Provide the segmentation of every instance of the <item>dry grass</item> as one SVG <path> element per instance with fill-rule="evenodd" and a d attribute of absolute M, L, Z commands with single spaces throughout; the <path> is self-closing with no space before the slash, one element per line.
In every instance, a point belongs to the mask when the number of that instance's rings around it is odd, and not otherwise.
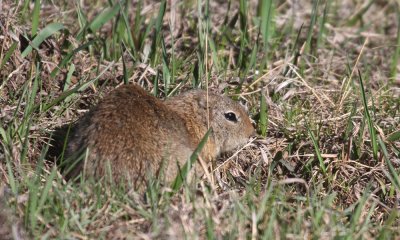
<path fill-rule="evenodd" d="M 400 66 L 394 58 L 399 49 L 399 4 L 394 1 L 374 1 L 369 5 L 363 1 L 320 2 L 316 14 L 310 1 L 277 1 L 274 6 L 272 28 L 266 47 L 258 27 L 257 9 L 258 1 L 248 1 L 247 9 L 240 11 L 243 1 L 211 1 L 209 8 L 209 34 L 203 34 L 207 24 L 206 5 L 203 1 L 200 15 L 197 1 L 168 1 L 160 32 L 152 25 L 157 18 L 161 4 L 157 1 L 146 0 L 130 4 L 126 16 L 131 28 L 135 53 L 130 47 L 125 28 L 115 23 L 123 18 L 119 14 L 91 33 L 88 29 L 80 37 L 79 11 L 91 22 L 113 1 L 43 1 L 39 17 L 39 31 L 52 23 L 63 23 L 64 29 L 52 35 L 25 57 L 21 54 L 31 41 L 33 1 L 0 1 L 0 180 L 11 196 L 3 197 L 12 208 L 11 212 L 1 212 L 0 221 L 9 215 L 21 219 L 30 236 L 36 238 L 111 239 L 150 238 L 282 238 L 286 239 L 313 238 L 330 239 L 337 237 L 372 239 L 377 238 L 398 238 L 400 189 L 399 182 L 400 150 L 399 132 L 400 128 Z M 103 183 L 84 182 L 77 184 L 65 182 L 53 163 L 44 161 L 50 131 L 78 118 L 108 92 L 124 82 L 141 84 L 147 90 L 157 89 L 160 98 L 198 86 L 227 92 L 233 97 L 246 103 L 253 118 L 258 122 L 264 116 L 260 111 L 260 95 L 264 94 L 267 105 L 268 124 L 266 137 L 260 136 L 238 151 L 218 160 L 211 183 L 206 180 L 185 186 L 181 192 L 171 197 L 165 193 L 166 189 L 155 187 L 156 194 L 145 199 L 133 191 L 107 188 Z M 374 158 L 374 146 L 361 92 L 366 94 L 368 107 L 376 134 L 378 151 Z M 74 91 L 65 99 L 52 103 L 66 91 L 90 80 L 94 81 L 85 88 Z M 163 58 L 161 40 L 165 42 L 166 65 Z M 160 41 L 153 52 L 152 44 L 158 36 Z M 70 55 L 73 51 L 87 43 L 91 44 Z M 317 20 L 310 31 L 311 20 L 314 16 Z M 2 65 L 12 47 L 11 57 Z M 359 70 L 365 89 L 360 86 Z M 327 5 L 326 20 L 323 13 Z M 57 68 L 65 58 L 65 64 Z"/>

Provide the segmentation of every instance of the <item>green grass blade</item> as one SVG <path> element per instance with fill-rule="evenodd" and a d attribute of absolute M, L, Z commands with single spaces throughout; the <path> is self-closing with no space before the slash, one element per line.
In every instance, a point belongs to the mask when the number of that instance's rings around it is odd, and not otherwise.
<path fill-rule="evenodd" d="M 247 61 L 247 57 L 245 53 L 245 51 L 248 45 L 248 38 L 249 40 L 248 31 L 248 24 L 247 20 L 248 12 L 248 2 L 245 0 L 240 0 L 239 3 L 239 11 L 240 31 L 240 49 L 239 53 L 238 62 L 240 66 L 240 69 L 245 69 Z"/>
<path fill-rule="evenodd" d="M 35 104 L 35 99 L 37 95 L 39 88 L 40 73 L 41 71 L 39 66 L 41 65 L 37 63 L 36 67 L 35 76 L 32 86 L 31 90 L 27 92 L 28 96 L 27 107 L 24 109 L 26 109 L 25 113 L 25 117 L 29 117 L 30 113 L 31 114 Z"/>
<path fill-rule="evenodd" d="M 299 45 L 301 33 L 304 25 L 302 24 L 300 28 L 297 33 L 296 38 L 295 38 L 293 46 L 291 50 L 291 54 L 293 55 L 293 60 L 292 64 L 295 66 L 297 66 L 299 57 L 300 57 L 300 52 Z M 287 76 L 288 72 L 289 74 L 290 67 L 288 66 L 284 69 L 283 76 Z"/>
<path fill-rule="evenodd" d="M 380 137 L 378 137 L 378 141 L 382 150 L 385 161 L 389 169 L 389 176 L 388 176 L 392 183 L 396 186 L 397 190 L 400 190 L 400 179 L 399 174 L 396 170 L 391 161 L 390 162 L 389 154 L 386 147 L 384 143 Z"/>
<path fill-rule="evenodd" d="M 308 125 L 306 126 L 310 137 L 314 146 L 315 151 L 317 156 L 317 158 L 319 161 L 320 167 L 323 173 L 326 174 L 326 168 L 324 163 L 323 160 L 321 153 L 319 149 L 319 145 L 313 133 L 309 127 Z"/>
<path fill-rule="evenodd" d="M 155 24 L 156 19 L 151 19 L 144 31 L 144 32 L 139 35 L 139 45 L 138 49 L 143 50 L 145 46 L 146 40 L 149 36 L 150 35 L 153 28 Z M 143 61 L 146 59 L 142 59 Z M 148 57 L 148 56 L 149 55 L 145 56 Z M 151 55 L 151 52 L 150 53 Z"/>
<path fill-rule="evenodd" d="M 61 68 L 62 68 L 69 62 L 70 62 L 73 56 L 80 51 L 87 48 L 96 42 L 98 40 L 91 40 L 83 44 L 77 48 L 72 51 L 64 57 L 59 65 L 55 68 L 54 69 L 50 74 L 53 79 L 56 75 L 57 75 Z"/>
<path fill-rule="evenodd" d="M 14 170 L 12 169 L 12 165 L 9 159 L 7 157 L 6 160 L 6 165 L 7 169 L 8 183 L 9 184 L 14 195 L 17 195 L 18 191 L 18 181 L 16 181 L 16 179 L 14 175 Z M 5 130 L 1 128 L 1 130 L 2 130 L 4 131 Z"/>
<path fill-rule="evenodd" d="M 92 22 L 89 23 L 89 28 L 92 32 L 96 32 L 98 30 L 107 22 L 113 18 L 118 14 L 120 9 L 120 6 L 121 5 L 117 4 L 110 8 L 108 8 L 106 9 L 94 18 Z"/>
<path fill-rule="evenodd" d="M 24 17 L 29 9 L 29 5 L 31 2 L 31 0 L 22 0 L 23 2 L 23 4 L 21 12 Z"/>
<path fill-rule="evenodd" d="M 52 23 L 48 25 L 38 33 L 38 34 L 33 40 L 31 44 L 22 52 L 21 56 L 24 58 L 31 52 L 33 48 L 38 48 L 40 44 L 44 41 L 49 37 L 62 29 L 64 29 L 64 25 L 60 23 Z"/>
<path fill-rule="evenodd" d="M 210 212 L 212 212 L 210 209 L 208 214 L 205 215 L 209 215 L 206 218 L 206 227 L 207 235 L 207 239 L 217 239 L 215 235 L 215 224 L 213 220 L 213 218 Z"/>
<path fill-rule="evenodd" d="M 13 42 L 13 43 L 10 48 L 9 48 L 5 54 L 3 59 L 2 60 L 0 67 L 0 71 L 3 67 L 7 62 L 11 56 L 14 52 L 16 48 L 19 45 L 15 42 Z"/>
<path fill-rule="evenodd" d="M 397 131 L 396 131 L 392 133 L 387 137 L 387 141 L 393 142 L 398 141 L 400 140 L 400 130 L 399 130 Z"/>
<path fill-rule="evenodd" d="M 126 15 L 125 11 L 121 10 L 120 12 L 121 12 L 123 18 L 123 22 L 125 27 L 125 31 L 128 42 L 129 47 L 131 51 L 133 56 L 134 56 L 134 61 L 136 61 L 136 52 L 137 52 L 135 44 L 132 37 L 132 32 L 131 30 L 129 21 L 127 16 Z M 119 2 L 120 7 L 122 10 L 122 4 L 123 3 Z"/>
<path fill-rule="evenodd" d="M 20 127 L 21 135 L 24 134 L 23 137 L 24 135 L 22 146 L 22 150 L 20 156 L 20 162 L 24 164 L 28 163 L 27 159 L 27 155 L 29 147 L 29 135 L 30 131 L 29 130 L 31 126 L 31 121 L 29 120 L 23 121 L 23 124 L 19 125 L 24 127 Z M 31 119 L 29 118 L 26 118 L 23 120 L 27 119 Z M 23 130 L 25 132 L 22 132 Z"/>
<path fill-rule="evenodd" d="M 28 178 L 28 176 L 25 176 L 25 180 L 29 189 L 29 196 L 26 210 L 27 210 L 25 222 L 25 225 L 29 225 L 31 229 L 34 229 L 36 226 L 38 218 L 37 217 L 37 208 L 39 199 L 40 177 L 42 173 L 43 166 L 43 162 L 39 161 L 36 167 L 34 176 Z"/>
<path fill-rule="evenodd" d="M 123 69 L 123 76 L 124 84 L 128 84 L 129 83 L 129 79 L 128 72 L 124 56 L 121 56 L 121 58 Z M 121 48 L 122 49 L 123 49 L 122 45 Z"/>
<path fill-rule="evenodd" d="M 71 84 L 71 80 L 72 76 L 75 71 L 75 65 L 73 64 L 71 64 L 70 68 L 69 68 L 65 82 L 63 89 L 63 92 L 67 91 L 69 88 Z M 64 102 L 69 102 L 71 100 L 71 96 L 69 96 L 65 98 Z"/>
<path fill-rule="evenodd" d="M 378 145 L 376 139 L 376 133 L 375 128 L 374 128 L 372 119 L 369 113 L 368 104 L 366 99 L 365 90 L 363 83 L 362 77 L 360 72 L 358 69 L 359 79 L 361 90 L 362 100 L 364 108 L 366 119 L 367 117 L 367 122 L 369 130 L 371 137 L 371 142 L 373 153 L 374 158 L 377 160 L 378 158 Z"/>
<path fill-rule="evenodd" d="M 360 199 L 359 199 L 354 212 L 353 212 L 351 216 L 351 220 L 349 228 L 349 232 L 350 234 L 347 239 L 353 239 L 349 236 L 352 236 L 357 231 L 360 224 L 360 219 L 362 216 L 362 211 L 366 205 L 370 190 L 369 188 L 371 188 L 368 185 L 367 187 L 364 191 L 364 193 Z"/>
<path fill-rule="evenodd" d="M 159 88 L 159 83 L 160 73 L 158 69 L 157 72 L 155 76 L 154 77 L 154 82 L 153 80 L 154 86 L 153 94 L 156 98 L 158 96 Z"/>
<path fill-rule="evenodd" d="M 53 166 L 53 168 L 49 176 L 47 176 L 46 181 L 46 183 L 40 195 L 40 198 L 37 207 L 37 212 L 40 212 L 41 210 L 44 206 L 46 200 L 47 200 L 49 192 L 53 184 L 53 181 L 56 175 L 57 171 L 57 167 L 55 166 Z"/>
<path fill-rule="evenodd" d="M 215 43 L 211 37 L 208 38 L 209 47 L 211 51 L 211 56 L 213 60 L 213 68 L 214 66 L 218 73 L 219 72 L 221 68 L 221 66 L 218 54 L 217 48 Z"/>
<path fill-rule="evenodd" d="M 274 239 L 274 224 L 276 224 L 277 220 L 277 211 L 274 207 L 272 210 L 272 212 L 269 217 L 269 219 L 266 230 L 265 231 L 263 234 L 262 238 L 263 240 Z"/>
<path fill-rule="evenodd" d="M 258 46 L 258 42 L 257 40 L 254 44 L 251 55 L 250 56 L 249 63 L 246 69 L 245 74 L 246 76 L 250 70 L 255 68 L 257 63 L 257 56 L 259 48 Z M 268 57 L 266 55 L 264 59 L 264 64 L 265 64 Z"/>
<path fill-rule="evenodd" d="M 61 95 L 49 103 L 45 104 L 42 110 L 42 112 L 46 112 L 47 111 L 52 107 L 56 105 L 71 95 L 79 91 L 83 91 L 84 90 L 91 84 L 98 80 L 103 74 L 109 70 L 109 68 L 113 65 L 112 63 L 106 67 L 97 77 L 89 81 L 78 85 L 72 89 L 62 93 Z M 39 107 L 37 104 L 35 107 L 35 109 Z"/>
<path fill-rule="evenodd" d="M 369 1 L 366 5 L 361 8 L 347 21 L 347 25 L 350 26 L 354 26 L 357 22 L 362 20 L 362 16 L 365 14 L 375 1 L 376 0 L 369 0 Z"/>
<path fill-rule="evenodd" d="M 63 91 L 67 91 L 71 84 L 71 78 L 75 70 L 75 65 L 73 64 L 71 64 L 70 68 L 69 68 L 65 82 L 63 89 Z"/>
<path fill-rule="evenodd" d="M 387 231 L 388 228 L 392 227 L 393 229 L 397 229 L 398 227 L 398 220 L 400 216 L 400 211 L 399 213 L 398 209 L 392 209 L 386 221 L 384 222 L 385 226 L 386 227 L 381 228 L 380 232 L 377 235 L 376 239 L 381 240 L 393 239 L 395 238 L 390 231 Z"/>
<path fill-rule="evenodd" d="M 206 133 L 186 163 L 180 169 L 180 171 L 176 177 L 172 185 L 171 186 L 172 191 L 173 189 L 173 193 L 178 191 L 180 188 L 184 180 L 187 176 L 190 170 L 194 165 L 198 157 L 198 156 L 206 143 L 208 139 L 209 135 L 212 131 L 211 127 Z"/>
<path fill-rule="evenodd" d="M 135 17 L 133 31 L 134 33 L 138 33 L 141 32 L 141 28 L 143 23 L 143 17 L 141 13 L 141 11 L 143 7 L 143 0 L 138 0 L 137 3 L 137 7 L 136 7 L 134 15 Z M 139 41 L 139 37 L 136 37 L 134 36 L 137 41 Z M 142 46 L 140 45 L 143 43 L 139 42 L 138 46 Z"/>
<path fill-rule="evenodd" d="M 86 26 L 88 26 L 88 21 L 86 16 L 82 10 L 82 8 L 80 4 L 77 4 L 77 12 L 78 22 L 81 29 L 85 27 Z"/>
<path fill-rule="evenodd" d="M 263 137 L 265 137 L 267 132 L 268 118 L 267 106 L 266 101 L 264 94 L 265 93 L 261 93 L 260 96 L 260 117 L 259 122 L 260 132 Z"/>
<path fill-rule="evenodd" d="M 3 124 L 4 123 L 0 122 L 0 135 L 1 139 L 0 144 L 9 144 L 9 139 L 5 129 L 1 126 L 3 126 Z"/>
<path fill-rule="evenodd" d="M 154 66 L 155 66 L 158 60 L 158 56 L 157 51 L 162 37 L 162 33 L 161 29 L 166 8 L 166 0 L 163 0 L 160 5 L 160 7 L 155 23 L 155 33 L 153 39 L 150 56 L 151 65 Z"/>
<path fill-rule="evenodd" d="M 39 23 L 39 17 L 41 4 L 41 0 L 35 0 L 34 6 L 32 14 L 32 30 L 31 32 L 32 36 L 35 36 L 37 32 Z"/>
<path fill-rule="evenodd" d="M 261 27 L 260 25 L 264 44 L 264 52 L 266 53 L 268 49 L 268 44 L 273 34 L 274 27 L 273 22 L 274 9 L 274 5 L 272 0 L 261 0 L 261 9 Z"/>
<path fill-rule="evenodd" d="M 89 23 L 87 18 L 83 11 L 81 6 L 79 5 L 81 4 L 77 4 L 77 11 L 76 9 L 78 21 L 80 29 L 76 36 L 76 39 L 80 41 L 83 39 L 89 27 Z"/>
<path fill-rule="evenodd" d="M 398 21 L 397 28 L 397 39 L 395 48 L 394 53 L 392 59 L 390 71 L 390 76 L 393 82 L 394 82 L 397 74 L 398 63 L 400 54 L 400 6 L 398 3 L 397 5 L 397 11 L 396 9 L 397 17 L 397 23 Z"/>
<path fill-rule="evenodd" d="M 325 5 L 322 18 L 321 19 L 319 25 L 319 31 L 317 40 L 316 49 L 318 49 L 322 47 L 323 43 L 323 37 L 326 31 L 325 25 L 326 25 L 327 20 L 330 8 L 332 1 L 327 1 L 325 4 Z"/>
<path fill-rule="evenodd" d="M 163 70 L 162 74 L 163 78 L 162 77 L 165 88 L 165 91 L 168 96 L 171 80 L 171 73 L 169 68 L 169 64 L 167 52 L 165 45 L 164 39 L 161 39 L 162 53 L 162 66 Z"/>
<path fill-rule="evenodd" d="M 318 12 L 318 8 L 320 0 L 313 0 L 313 5 L 311 14 L 311 18 L 310 23 L 307 34 L 306 43 L 304 51 L 304 53 L 308 54 L 310 53 L 312 36 L 313 36 L 313 31 L 315 24 L 317 20 Z M 318 49 L 314 49 L 315 51 Z"/>

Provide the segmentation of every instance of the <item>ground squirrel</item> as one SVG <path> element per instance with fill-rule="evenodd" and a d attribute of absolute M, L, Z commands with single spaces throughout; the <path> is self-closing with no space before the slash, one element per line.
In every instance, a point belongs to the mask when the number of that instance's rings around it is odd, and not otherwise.
<path fill-rule="evenodd" d="M 209 117 L 209 125 L 213 130 L 199 156 L 206 162 L 212 161 L 220 154 L 234 149 L 239 146 L 244 144 L 255 131 L 251 121 L 243 107 L 229 98 L 209 92 L 208 98 L 205 90 L 194 90 L 175 96 L 163 101 L 149 94 L 139 86 L 133 84 L 122 86 L 114 90 L 81 118 L 77 122 L 69 137 L 65 156 L 70 158 L 86 149 L 86 158 L 71 172 L 75 174 L 83 169 L 86 174 L 96 177 L 104 176 L 109 168 L 115 181 L 120 181 L 124 177 L 128 177 L 135 188 L 143 188 L 149 175 L 157 176 L 160 171 L 160 166 L 164 166 L 163 174 L 166 182 L 172 182 L 177 175 L 179 168 L 185 164 L 207 131 Z M 207 116 L 207 106 L 210 110 Z"/>

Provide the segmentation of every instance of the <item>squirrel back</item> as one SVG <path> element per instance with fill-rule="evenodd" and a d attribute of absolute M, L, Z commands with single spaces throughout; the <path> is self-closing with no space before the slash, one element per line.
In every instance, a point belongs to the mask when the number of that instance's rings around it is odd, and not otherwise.
<path fill-rule="evenodd" d="M 180 167 L 184 165 L 210 126 L 213 130 L 200 155 L 206 162 L 214 160 L 219 154 L 229 151 L 245 143 L 254 132 L 254 128 L 247 114 L 239 104 L 226 97 L 209 92 L 208 99 L 206 92 L 202 90 L 194 90 L 162 101 L 151 95 L 137 85 L 125 85 L 114 90 L 79 120 L 70 135 L 65 156 L 70 159 L 79 158 L 82 154 L 86 156 L 72 171 L 68 177 L 76 176 L 82 169 L 88 176 L 102 177 L 110 170 L 115 181 L 120 181 L 128 178 L 135 188 L 143 188 L 149 175 L 157 176 L 163 171 L 166 182 L 171 182 L 177 175 Z"/>

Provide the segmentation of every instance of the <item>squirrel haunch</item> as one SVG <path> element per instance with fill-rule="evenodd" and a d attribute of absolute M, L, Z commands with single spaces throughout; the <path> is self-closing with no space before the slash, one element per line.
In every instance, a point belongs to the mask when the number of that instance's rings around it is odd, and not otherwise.
<path fill-rule="evenodd" d="M 164 167 L 163 173 L 167 182 L 173 181 L 179 171 L 178 164 L 181 168 L 189 158 L 210 126 L 213 130 L 199 156 L 207 162 L 212 161 L 220 154 L 232 150 L 245 143 L 254 132 L 254 128 L 247 114 L 241 106 L 227 97 L 212 93 L 207 94 L 202 90 L 193 90 L 162 101 L 151 95 L 137 85 L 125 85 L 114 90 L 79 120 L 69 136 L 66 154 L 66 158 L 73 158 L 82 153 L 87 153 L 85 160 L 80 162 L 72 172 L 71 177 L 83 169 L 85 174 L 99 178 L 105 175 L 109 168 L 115 181 L 130 180 L 135 188 L 143 188 L 149 174 L 156 176 L 160 173 L 161 167 Z"/>

